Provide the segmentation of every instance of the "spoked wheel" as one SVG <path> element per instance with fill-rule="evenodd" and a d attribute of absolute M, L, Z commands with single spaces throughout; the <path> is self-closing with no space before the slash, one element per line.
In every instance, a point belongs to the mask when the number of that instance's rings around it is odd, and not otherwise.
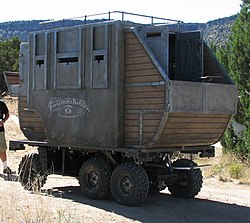
<path fill-rule="evenodd" d="M 173 184 L 168 186 L 169 191 L 170 191 L 173 196 L 181 198 L 194 198 L 199 192 L 202 186 L 202 173 L 200 169 L 192 169 L 188 170 L 174 170 L 173 173 L 177 174 L 177 179 Z M 178 159 L 180 160 L 176 160 L 173 164 L 173 167 L 194 167 L 198 165 L 191 160 L 185 159 Z"/>
<path fill-rule="evenodd" d="M 109 187 L 110 179 L 112 171 L 112 167 L 111 166 L 105 158 L 99 157 L 93 157 L 86 161 L 82 166 L 79 173 L 79 184 L 80 182 L 81 189 L 84 195 L 90 198 L 97 199 L 104 199 L 108 196 L 109 192 Z"/>
<path fill-rule="evenodd" d="M 19 165 L 18 171 L 19 175 L 19 180 L 24 188 L 27 190 L 34 191 L 39 191 L 44 184 L 45 184 L 47 177 L 47 175 L 43 172 L 39 157 L 39 155 L 34 153 L 31 154 L 27 155 L 26 155 L 23 157 Z"/>
<path fill-rule="evenodd" d="M 116 202 L 124 205 L 133 206 L 137 206 L 142 204 L 146 200 L 149 188 L 149 184 L 148 177 L 144 169 L 138 164 L 130 162 L 126 162 L 128 163 L 122 163 L 121 165 L 117 166 L 112 175 L 111 180 L 110 187 L 111 185 L 111 192 L 113 197 L 116 201 Z"/>

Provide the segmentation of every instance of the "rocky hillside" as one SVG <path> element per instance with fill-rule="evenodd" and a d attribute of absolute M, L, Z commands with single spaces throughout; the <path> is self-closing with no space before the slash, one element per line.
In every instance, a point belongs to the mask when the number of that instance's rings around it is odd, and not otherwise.
<path fill-rule="evenodd" d="M 237 16 L 235 15 L 233 16 L 227 17 L 207 22 L 208 23 L 185 23 L 181 25 L 181 29 L 187 31 L 202 30 L 204 38 L 208 43 L 213 42 L 219 45 L 224 45 L 227 40 L 229 34 L 233 23 Z M 18 36 L 22 42 L 28 41 L 28 33 L 34 31 L 43 30 L 46 26 L 39 24 L 43 21 L 39 20 L 33 20 L 31 21 L 20 21 L 0 23 L 0 39 L 2 40 L 14 37 L 14 36 Z M 80 20 L 63 20 L 62 22 L 58 22 L 52 25 L 55 26 L 70 26 L 77 25 L 85 23 Z M 49 28 L 51 27 L 46 27 Z"/>
<path fill-rule="evenodd" d="M 232 26 L 234 22 L 237 17 L 237 15 L 235 15 L 233 16 L 224 18 L 211 21 L 205 24 L 204 28 L 202 29 L 205 40 L 209 43 L 209 42 L 213 42 L 219 45 L 224 45 L 226 42 L 230 33 Z"/>
<path fill-rule="evenodd" d="M 234 22 L 237 17 L 237 15 L 233 15 L 233 16 L 222 18 L 204 23 L 184 23 L 181 28 L 186 31 L 190 31 L 201 30 L 203 34 L 203 37 L 207 43 L 211 43 L 212 42 L 218 45 L 224 45 L 227 41 L 228 38 L 231 31 L 232 26 Z"/>

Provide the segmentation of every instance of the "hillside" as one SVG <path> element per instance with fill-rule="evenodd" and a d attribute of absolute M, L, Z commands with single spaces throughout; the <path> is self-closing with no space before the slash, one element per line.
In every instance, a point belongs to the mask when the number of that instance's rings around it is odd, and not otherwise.
<path fill-rule="evenodd" d="M 59 27 L 63 27 L 79 25 L 83 24 L 86 22 L 83 20 L 64 20 L 57 22 L 54 23 L 50 25 L 46 25 L 40 24 L 45 21 L 43 20 L 34 20 L 30 21 L 22 21 L 8 22 L 0 23 L 0 40 L 3 40 L 18 36 L 21 41 L 22 42 L 26 42 L 28 39 L 29 33 L 32 32 L 41 30 L 54 28 Z M 98 22 L 101 20 L 90 20 L 92 21 L 86 21 L 89 23 Z"/>
<path fill-rule="evenodd" d="M 234 22 L 237 17 L 237 15 L 233 15 L 235 16 L 232 16 L 215 20 L 206 23 L 203 29 L 203 34 L 205 39 L 209 44 L 209 42 L 213 42 L 220 45 L 224 45 L 226 42 L 230 33 L 232 26 Z"/>
<path fill-rule="evenodd" d="M 229 34 L 233 23 L 237 16 L 235 15 L 228 17 L 222 18 L 204 23 L 185 23 L 181 25 L 181 29 L 185 31 L 189 31 L 202 30 L 204 38 L 208 43 L 213 42 L 219 45 L 223 45 L 227 40 Z M 28 41 L 28 36 L 29 32 L 41 30 L 45 30 L 45 26 L 40 24 L 41 20 L 33 20 L 31 21 L 20 21 L 0 23 L 0 39 L 3 40 L 14 37 L 14 36 L 18 36 L 22 42 Z M 85 22 L 81 20 L 64 20 L 61 22 L 53 23 L 53 27 L 64 26 L 68 26 L 79 25 Z M 46 27 L 47 29 L 51 27 Z"/>

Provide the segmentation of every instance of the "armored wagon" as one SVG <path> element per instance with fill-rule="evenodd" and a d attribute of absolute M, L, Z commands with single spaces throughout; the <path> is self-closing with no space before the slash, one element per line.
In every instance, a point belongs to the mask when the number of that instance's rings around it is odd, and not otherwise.
<path fill-rule="evenodd" d="M 5 73 L 6 81 L 12 80 L 8 87 L 19 97 L 19 113 L 20 127 L 27 139 L 10 141 L 10 149 L 24 149 L 26 144 L 38 147 L 38 153 L 25 156 L 20 163 L 19 168 L 20 181 L 25 188 L 29 190 L 42 187 L 49 173 L 58 173 L 78 176 L 83 194 L 91 198 L 98 199 L 106 198 L 110 190 L 116 202 L 127 205 L 139 205 L 144 202 L 150 189 L 159 191 L 167 187 L 173 196 L 189 198 L 198 194 L 202 185 L 202 174 L 199 166 L 189 159 L 172 160 L 174 152 L 198 153 L 202 156 L 213 155 L 213 144 L 219 141 L 227 127 L 232 116 L 236 111 L 236 87 L 203 39 L 200 32 L 182 32 L 179 25 L 175 26 L 154 24 L 146 25 L 123 21 L 108 20 L 102 22 L 85 24 L 77 26 L 52 29 L 31 33 L 28 43 L 21 44 L 20 69 L 19 74 Z M 13 82 L 13 78 L 19 76 L 19 80 Z"/>

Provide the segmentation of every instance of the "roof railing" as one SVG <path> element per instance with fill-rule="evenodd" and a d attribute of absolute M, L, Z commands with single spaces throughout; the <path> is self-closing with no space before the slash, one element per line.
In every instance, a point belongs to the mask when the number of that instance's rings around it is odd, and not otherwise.
<path fill-rule="evenodd" d="M 147 24 L 151 24 L 152 25 L 159 24 L 159 22 L 156 23 L 155 20 L 159 21 L 160 20 L 164 22 L 165 23 L 170 24 L 175 23 L 180 24 L 184 22 L 180 20 L 169 19 L 160 17 L 151 16 L 134 13 L 127 12 L 121 11 L 113 11 L 111 12 L 99 13 L 95 14 L 87 15 L 76 17 L 71 18 L 67 19 L 56 20 L 52 20 L 41 22 L 40 24 L 44 25 L 48 25 L 52 23 L 59 22 L 63 22 L 67 20 L 79 20 L 83 19 L 86 25 L 88 20 L 89 21 L 90 18 L 102 16 L 107 16 L 107 18 L 103 18 L 101 19 L 112 20 L 116 20 L 111 17 L 115 14 L 120 14 L 121 16 L 121 21 L 128 21 L 130 20 L 125 20 L 125 16 L 127 15 L 130 16 L 134 16 L 144 18 L 148 18 L 152 21 L 151 22 Z M 132 20 L 131 22 L 133 22 Z"/>

